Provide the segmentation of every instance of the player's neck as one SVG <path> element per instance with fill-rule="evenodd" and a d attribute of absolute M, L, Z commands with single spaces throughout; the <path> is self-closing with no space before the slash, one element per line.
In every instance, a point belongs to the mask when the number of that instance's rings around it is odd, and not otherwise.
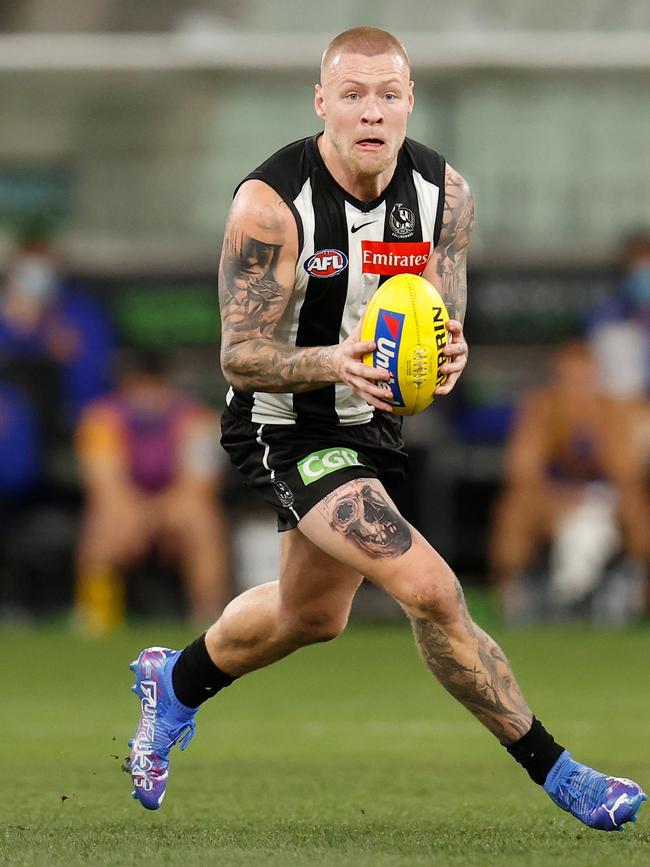
<path fill-rule="evenodd" d="M 360 175 L 356 173 L 347 165 L 338 152 L 327 138 L 326 133 L 317 138 L 317 145 L 326 167 L 336 182 L 345 190 L 357 199 L 363 202 L 370 202 L 380 197 L 392 179 L 397 163 L 397 158 L 382 172 L 376 175 Z"/>

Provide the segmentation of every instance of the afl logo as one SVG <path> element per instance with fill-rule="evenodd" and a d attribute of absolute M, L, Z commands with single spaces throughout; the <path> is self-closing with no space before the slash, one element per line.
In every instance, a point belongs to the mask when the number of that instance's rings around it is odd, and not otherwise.
<path fill-rule="evenodd" d="M 412 236 L 414 232 L 416 220 L 413 211 L 403 204 L 398 202 L 393 207 L 389 216 L 389 224 L 393 235 L 397 237 L 404 238 Z"/>
<path fill-rule="evenodd" d="M 304 268 L 310 275 L 319 278 L 326 278 L 334 276 L 342 272 L 348 266 L 348 257 L 342 252 L 335 249 L 324 249 L 315 253 L 305 261 Z"/>

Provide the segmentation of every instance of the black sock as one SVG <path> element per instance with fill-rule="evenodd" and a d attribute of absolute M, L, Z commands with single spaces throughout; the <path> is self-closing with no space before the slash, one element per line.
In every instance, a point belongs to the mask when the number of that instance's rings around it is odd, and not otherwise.
<path fill-rule="evenodd" d="M 175 694 L 179 701 L 188 707 L 193 708 L 197 707 L 221 689 L 230 685 L 236 678 L 229 675 L 221 670 L 212 662 L 205 645 L 205 632 L 182 651 L 172 671 L 172 683 Z"/>
<path fill-rule="evenodd" d="M 507 751 L 525 768 L 532 780 L 540 785 L 544 784 L 549 772 L 561 754 L 564 750 L 545 729 L 539 720 L 533 717 L 532 725 L 529 731 L 521 738 L 507 747 Z"/>

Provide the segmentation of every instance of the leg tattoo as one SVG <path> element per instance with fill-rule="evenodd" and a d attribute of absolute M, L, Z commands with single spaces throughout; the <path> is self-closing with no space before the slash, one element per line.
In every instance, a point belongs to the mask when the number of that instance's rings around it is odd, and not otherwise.
<path fill-rule="evenodd" d="M 415 639 L 422 658 L 430 670 L 443 686 L 487 727 L 502 743 L 507 744 L 519 739 L 529 730 L 532 722 L 532 715 L 519 689 L 507 658 L 494 640 L 472 621 L 466 608 L 462 590 L 457 582 L 458 601 L 461 608 L 460 629 L 457 621 L 449 628 L 424 618 L 411 618 Z"/>
<path fill-rule="evenodd" d="M 402 517 L 380 493 L 367 484 L 363 484 L 360 488 L 348 488 L 344 494 L 334 492 L 333 510 L 329 518 L 331 527 L 352 540 L 369 555 L 374 558 L 382 557 L 395 558 L 407 552 L 412 544 L 411 532 L 408 524 Z"/>

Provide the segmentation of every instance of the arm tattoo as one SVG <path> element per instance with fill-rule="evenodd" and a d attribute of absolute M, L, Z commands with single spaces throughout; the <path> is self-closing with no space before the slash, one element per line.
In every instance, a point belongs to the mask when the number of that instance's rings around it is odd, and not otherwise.
<path fill-rule="evenodd" d="M 428 618 L 411 618 L 415 639 L 422 658 L 430 670 L 443 686 L 505 744 L 513 742 L 524 735 L 530 729 L 532 714 L 522 696 L 506 657 L 494 640 L 473 623 L 466 608 L 461 588 L 457 582 L 457 593 L 461 612 L 462 630 L 460 634 L 456 626 L 450 630 Z"/>
<path fill-rule="evenodd" d="M 467 253 L 474 222 L 474 201 L 468 186 L 464 179 L 448 166 L 445 187 L 445 199 L 440 240 L 435 252 L 436 256 L 436 273 L 439 283 L 438 287 L 446 303 L 450 316 L 463 322 L 467 301 L 467 284 L 466 269 Z"/>
<path fill-rule="evenodd" d="M 228 227 L 224 244 L 220 282 L 220 301 L 222 320 L 222 367 L 232 384 L 247 391 L 296 392 L 314 389 L 337 381 L 331 358 L 331 347 L 310 347 L 299 349 L 274 340 L 275 329 L 294 286 L 281 286 L 276 273 L 284 244 L 266 241 L 233 227 Z M 273 237 L 279 242 L 283 237 L 282 223 L 270 208 L 257 222 L 258 233 Z"/>
<path fill-rule="evenodd" d="M 223 279 L 220 285 L 220 301 L 224 325 L 230 332 L 247 334 L 258 333 L 262 338 L 273 334 L 274 322 L 268 320 L 275 304 L 284 297 L 282 288 L 276 281 L 274 271 L 281 248 L 279 244 L 266 243 L 235 230 L 225 238 L 223 260 Z"/>
<path fill-rule="evenodd" d="M 372 558 L 395 558 L 407 552 L 412 544 L 411 532 L 408 524 L 394 507 L 385 498 L 380 492 L 366 483 L 357 482 L 346 486 L 345 493 L 338 489 L 330 496 L 321 501 L 321 510 L 326 512 L 331 528 L 347 537 Z"/>

